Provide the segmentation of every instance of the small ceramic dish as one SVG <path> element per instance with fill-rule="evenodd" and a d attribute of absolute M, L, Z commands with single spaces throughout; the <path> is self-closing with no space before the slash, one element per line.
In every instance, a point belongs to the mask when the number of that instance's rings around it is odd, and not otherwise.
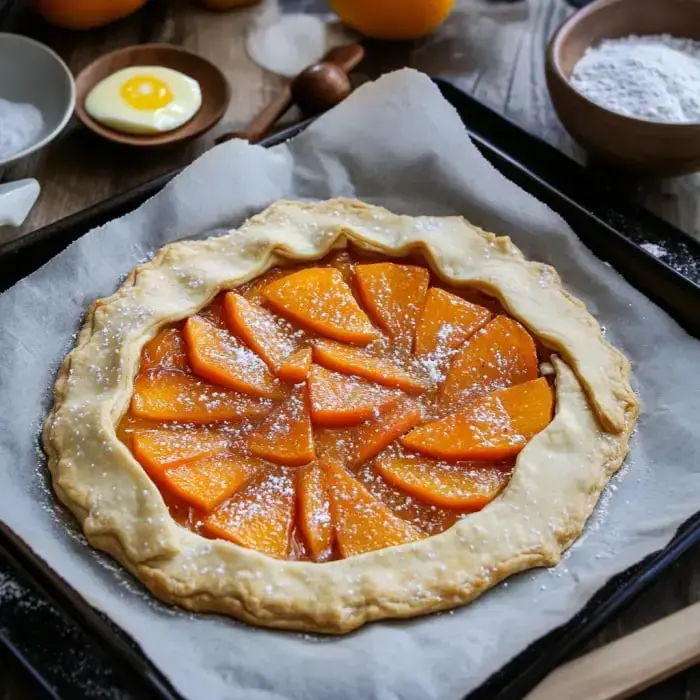
<path fill-rule="evenodd" d="M 43 126 L 32 142 L 20 150 L 0 159 L 0 166 L 5 166 L 41 148 L 58 136 L 70 119 L 74 110 L 76 90 L 72 75 L 63 61 L 51 49 L 36 41 L 21 35 L 0 32 L 0 97 L 12 102 L 33 104 L 42 115 Z"/>
<path fill-rule="evenodd" d="M 229 86 L 222 72 L 213 64 L 204 58 L 178 47 L 166 44 L 144 44 L 127 47 L 101 56 L 81 71 L 76 80 L 77 90 L 76 114 L 86 127 L 100 136 L 111 141 L 132 146 L 143 147 L 164 146 L 191 139 L 200 135 L 215 125 L 223 116 L 230 100 Z M 140 65 L 157 65 L 177 70 L 197 80 L 202 91 L 202 105 L 193 118 L 179 128 L 163 133 L 142 135 L 121 132 L 99 123 L 88 114 L 84 107 L 85 99 L 95 85 L 111 74 L 121 69 Z"/>
<path fill-rule="evenodd" d="M 633 118 L 610 111 L 586 98 L 572 86 L 569 80 L 575 65 L 588 48 L 605 39 L 636 35 L 666 34 L 700 40 L 700 2 L 696 0 L 598 0 L 567 19 L 555 33 L 547 49 L 546 66 L 547 84 L 557 114 L 573 138 L 597 159 L 629 171 L 659 175 L 676 175 L 700 170 L 700 124 L 671 124 Z"/>

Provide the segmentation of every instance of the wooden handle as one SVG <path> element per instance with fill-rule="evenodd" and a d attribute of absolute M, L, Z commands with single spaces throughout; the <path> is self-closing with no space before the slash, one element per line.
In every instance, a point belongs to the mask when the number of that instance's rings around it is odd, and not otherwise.
<path fill-rule="evenodd" d="M 227 132 L 216 138 L 216 145 L 234 138 L 240 138 L 255 143 L 261 140 L 277 121 L 293 104 L 292 90 L 288 83 L 281 91 L 249 124 L 243 131 L 235 132 Z M 322 60 L 335 64 L 347 73 L 357 66 L 365 56 L 364 48 L 358 44 L 351 44 L 336 47 L 328 51 Z"/>
<path fill-rule="evenodd" d="M 293 100 L 290 86 L 286 85 L 282 89 L 280 93 L 262 110 L 256 116 L 248 125 L 244 131 L 236 132 L 227 132 L 217 138 L 216 143 L 219 144 L 234 138 L 240 138 L 255 143 L 262 139 L 265 135 L 282 115 L 291 107 Z"/>
<path fill-rule="evenodd" d="M 700 661 L 700 603 L 696 603 L 649 626 L 566 664 L 555 670 L 527 696 L 525 700 L 620 700 L 631 696 L 691 666 Z"/>
<path fill-rule="evenodd" d="M 359 44 L 350 44 L 336 47 L 328 51 L 324 57 L 323 61 L 335 64 L 347 73 L 351 72 L 363 59 L 365 54 L 364 47 Z"/>

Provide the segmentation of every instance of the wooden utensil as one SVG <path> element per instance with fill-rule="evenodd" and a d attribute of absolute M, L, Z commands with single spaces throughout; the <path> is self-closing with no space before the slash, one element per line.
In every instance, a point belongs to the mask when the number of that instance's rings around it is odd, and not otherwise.
<path fill-rule="evenodd" d="M 700 661 L 700 603 L 696 603 L 634 633 L 561 666 L 553 672 L 524 699 L 526 700 L 620 700 L 631 696 L 691 666 Z"/>
<path fill-rule="evenodd" d="M 307 68 L 290 83 L 257 115 L 243 131 L 225 133 L 216 140 L 218 144 L 234 138 L 239 138 L 255 143 L 263 138 L 281 116 L 296 102 L 308 116 L 328 110 L 350 95 L 351 85 L 347 74 L 360 63 L 364 56 L 364 48 L 357 43 L 333 48 L 324 57 L 322 61 Z"/>
<path fill-rule="evenodd" d="M 103 55 L 83 69 L 76 79 L 77 102 L 76 113 L 84 125 L 93 132 L 111 141 L 136 147 L 149 147 L 169 145 L 196 137 L 216 124 L 223 116 L 230 100 L 229 86 L 222 72 L 211 62 L 186 50 L 167 44 L 144 44 L 128 47 Z M 162 66 L 179 71 L 195 79 L 200 84 L 202 95 L 202 106 L 191 120 L 175 130 L 157 134 L 140 135 L 120 132 L 97 122 L 84 109 L 85 99 L 94 86 L 108 76 L 121 68 L 150 65 Z"/>

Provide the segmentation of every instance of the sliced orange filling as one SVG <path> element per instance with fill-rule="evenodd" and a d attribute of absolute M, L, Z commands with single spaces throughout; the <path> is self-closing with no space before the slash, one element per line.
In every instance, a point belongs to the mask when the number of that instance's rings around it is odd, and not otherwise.
<path fill-rule="evenodd" d="M 300 525 L 306 545 L 314 561 L 322 561 L 330 558 L 334 531 L 331 519 L 329 496 L 324 472 L 320 465 L 314 464 L 299 472 L 297 491 Z"/>
<path fill-rule="evenodd" d="M 313 364 L 307 381 L 311 412 L 311 417 L 314 424 L 325 426 L 351 426 L 362 422 L 370 418 L 378 416 L 399 401 L 399 394 L 386 388 L 371 384 L 364 380 L 328 371 L 322 367 Z"/>
<path fill-rule="evenodd" d="M 412 346 L 417 318 L 423 309 L 430 277 L 429 272 L 424 268 L 413 265 L 403 265 L 392 263 L 377 263 L 356 266 L 355 273 L 358 291 L 365 307 L 377 324 L 394 338 Z"/>
<path fill-rule="evenodd" d="M 440 405 L 444 412 L 457 410 L 474 398 L 488 393 L 492 391 L 535 379 L 538 375 L 538 364 L 536 347 L 532 338 L 522 325 L 507 316 L 500 315 L 474 334 L 464 347 L 456 354 L 440 393 Z"/>
<path fill-rule="evenodd" d="M 311 368 L 312 360 L 312 350 L 309 346 L 296 351 L 287 358 L 280 366 L 276 375 L 283 381 L 294 384 L 303 382 L 307 380 Z"/>
<path fill-rule="evenodd" d="M 230 292 L 225 295 L 224 305 L 229 328 L 250 348 L 254 350 L 267 365 L 272 372 L 278 375 L 280 368 L 286 359 L 295 350 L 295 344 L 289 336 L 281 330 L 274 315 L 262 307 L 251 303 L 241 295 Z"/>
<path fill-rule="evenodd" d="M 263 468 L 259 460 L 254 460 L 239 454 L 221 453 L 184 463 L 166 470 L 161 478 L 173 492 L 189 504 L 207 512 L 211 510 L 233 494 L 257 472 Z"/>
<path fill-rule="evenodd" d="M 159 477 L 166 469 L 191 460 L 207 457 L 222 451 L 229 445 L 229 439 L 227 435 L 214 431 L 200 428 L 191 430 L 173 430 L 153 429 L 134 432 L 132 443 L 132 449 L 135 455 L 152 477 Z"/>
<path fill-rule="evenodd" d="M 266 300 L 275 310 L 306 328 L 321 335 L 344 342 L 365 344 L 377 338 L 379 334 L 357 302 L 339 270 L 331 267 L 304 269 L 272 282 L 265 288 L 263 293 Z"/>
<path fill-rule="evenodd" d="M 315 458 L 315 450 L 307 396 L 303 388 L 295 388 L 287 400 L 270 412 L 248 439 L 248 448 L 252 454 L 275 463 L 290 466 L 299 466 L 307 464 Z"/>
<path fill-rule="evenodd" d="M 281 394 L 279 384 L 261 359 L 251 350 L 243 345 L 228 332 L 216 327 L 200 317 L 192 316 L 187 321 L 184 328 L 184 336 L 186 341 L 190 365 L 194 373 L 203 378 L 233 390 L 254 396 L 269 398 L 278 398 Z"/>
<path fill-rule="evenodd" d="M 510 477 L 510 472 L 501 468 L 470 463 L 462 464 L 451 464 L 429 460 L 425 458 L 388 458 L 377 462 L 377 470 L 388 483 L 401 489 L 423 502 L 440 507 L 461 510 L 479 510 L 495 498 L 507 484 Z"/>
<path fill-rule="evenodd" d="M 234 291 L 220 293 L 196 315 L 161 330 L 144 346 L 130 406 L 116 432 L 153 480 L 178 523 L 206 537 L 224 539 L 273 557 L 324 562 L 408 543 L 445 531 L 459 520 L 488 505 L 506 488 L 522 448 L 551 422 L 555 397 L 546 378 L 539 377 L 538 351 L 534 339 L 492 299 L 458 290 L 454 293 L 430 284 L 430 272 L 420 265 L 360 260 L 343 251 L 309 267 L 275 268 Z"/>
<path fill-rule="evenodd" d="M 506 389 L 495 392 L 473 401 L 463 411 L 420 426 L 401 438 L 401 443 L 406 447 L 431 457 L 449 460 L 473 460 L 496 461 L 515 456 L 522 450 L 530 439 L 548 425 L 552 418 L 554 400 L 552 390 L 544 377 Z"/>
<path fill-rule="evenodd" d="M 295 518 L 295 490 L 293 470 L 280 467 L 265 473 L 262 478 L 254 480 L 219 506 L 203 521 L 202 530 L 211 536 L 229 540 L 235 543 L 261 552 L 277 558 L 283 558 L 289 555 L 291 543 L 291 534 Z"/>
<path fill-rule="evenodd" d="M 433 287 L 428 291 L 425 303 L 417 324 L 414 352 L 420 357 L 434 354 L 440 357 L 448 357 L 450 352 L 456 349 L 491 318 L 491 313 L 488 309 L 469 302 L 440 288 Z"/>
<path fill-rule="evenodd" d="M 184 339 L 180 330 L 176 328 L 168 328 L 159 333 L 145 345 L 142 354 L 141 370 L 158 369 L 190 371 Z"/>
<path fill-rule="evenodd" d="M 138 376 L 135 382 L 134 391 L 131 403 L 131 411 L 135 416 L 158 421 L 171 421 L 188 422 L 201 424 L 221 421 L 240 420 L 247 418 L 260 418 L 268 412 L 270 404 L 262 400 L 228 390 L 201 380 L 191 375 L 178 372 L 153 371 Z"/>
<path fill-rule="evenodd" d="M 388 387 L 399 388 L 411 393 L 421 393 L 426 389 L 421 381 L 393 362 L 374 356 L 366 351 L 336 342 L 320 340 L 313 344 L 313 357 L 316 362 L 326 368 L 338 372 L 359 376 Z"/>
<path fill-rule="evenodd" d="M 426 535 L 411 524 L 395 515 L 385 504 L 370 494 L 364 486 L 341 467 L 329 463 L 326 467 L 326 475 L 329 491 L 338 547 L 344 557 L 354 556 L 384 548 L 408 543 L 421 539 Z"/>

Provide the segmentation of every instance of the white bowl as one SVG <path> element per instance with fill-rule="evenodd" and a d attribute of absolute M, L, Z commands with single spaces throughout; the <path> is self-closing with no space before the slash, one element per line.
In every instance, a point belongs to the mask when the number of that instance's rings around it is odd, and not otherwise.
<path fill-rule="evenodd" d="M 41 113 L 43 120 L 43 128 L 34 141 L 22 150 L 0 160 L 0 167 L 9 164 L 43 147 L 55 138 L 65 127 L 72 115 L 75 104 L 75 84 L 69 69 L 56 53 L 39 42 L 21 35 L 0 32 L 0 97 L 13 102 L 32 103 Z"/>

